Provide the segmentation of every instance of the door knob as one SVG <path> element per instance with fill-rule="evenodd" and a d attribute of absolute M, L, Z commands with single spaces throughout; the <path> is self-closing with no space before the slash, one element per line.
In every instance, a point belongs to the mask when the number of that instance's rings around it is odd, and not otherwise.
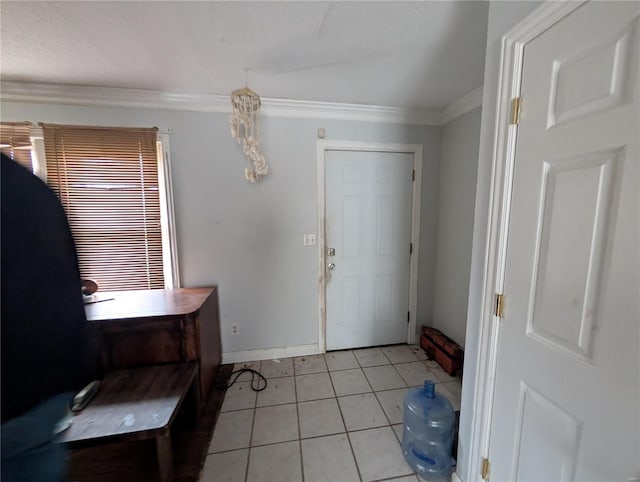
<path fill-rule="evenodd" d="M 328 264 L 328 269 L 332 271 L 335 269 L 335 264 L 333 262 Z"/>

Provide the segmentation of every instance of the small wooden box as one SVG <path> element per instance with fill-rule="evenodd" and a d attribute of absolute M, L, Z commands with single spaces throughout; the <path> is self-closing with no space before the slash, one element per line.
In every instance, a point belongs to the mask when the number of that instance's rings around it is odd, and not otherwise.
<path fill-rule="evenodd" d="M 429 359 L 434 359 L 450 376 L 455 376 L 462 370 L 464 351 L 462 347 L 438 330 L 434 328 L 423 326 L 420 341 L 420 345 L 425 351 Z"/>

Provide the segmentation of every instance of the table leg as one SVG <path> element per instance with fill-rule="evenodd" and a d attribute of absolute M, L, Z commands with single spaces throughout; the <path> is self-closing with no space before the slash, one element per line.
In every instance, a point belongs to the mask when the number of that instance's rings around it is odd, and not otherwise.
<path fill-rule="evenodd" d="M 172 455 L 171 438 L 169 433 L 156 437 L 156 444 L 159 473 L 159 480 L 162 482 L 173 482 L 173 462 Z"/>

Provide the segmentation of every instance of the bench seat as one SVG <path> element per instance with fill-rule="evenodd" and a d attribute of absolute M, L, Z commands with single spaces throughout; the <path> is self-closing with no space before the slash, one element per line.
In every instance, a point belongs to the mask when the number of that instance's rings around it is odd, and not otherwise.
<path fill-rule="evenodd" d="M 61 440 L 71 448 L 87 447 L 107 443 L 134 441 L 155 438 L 160 476 L 161 482 L 167 482 L 173 479 L 173 467 L 170 432 L 171 425 L 182 403 L 191 388 L 195 402 L 194 413 L 197 414 L 199 404 L 197 384 L 194 383 L 197 371 L 197 362 L 161 365 L 114 371 L 106 376 L 99 391 L 95 397 L 82 411 L 75 414 L 70 428 L 64 432 Z"/>

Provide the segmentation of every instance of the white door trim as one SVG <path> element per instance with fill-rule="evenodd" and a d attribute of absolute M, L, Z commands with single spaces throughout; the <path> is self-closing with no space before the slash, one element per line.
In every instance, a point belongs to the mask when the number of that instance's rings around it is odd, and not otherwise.
<path fill-rule="evenodd" d="M 529 42 L 584 3 L 584 1 L 551 1 L 544 3 L 503 36 L 497 101 L 488 220 L 488 233 L 483 275 L 482 302 L 477 317 L 480 324 L 475 376 L 476 382 L 473 391 L 472 410 L 475 415 L 471 420 L 469 460 L 470 481 L 474 480 L 481 481 L 482 458 L 488 458 L 498 346 L 497 321 L 494 316 L 495 294 L 503 292 L 508 214 L 510 209 L 513 168 L 515 153 L 517 126 L 510 124 L 511 99 L 520 95 L 524 47 Z M 526 116 L 526 99 L 523 99 L 523 111 Z"/>
<path fill-rule="evenodd" d="M 413 155 L 413 168 L 415 172 L 415 180 L 413 184 L 411 224 L 411 241 L 413 250 L 410 261 L 409 308 L 410 314 L 407 333 L 407 343 L 414 344 L 415 336 L 417 301 L 417 284 L 420 223 L 421 179 L 423 156 L 423 145 L 417 144 L 379 143 L 332 140 L 317 140 L 318 194 L 318 249 L 319 301 L 318 346 L 320 353 L 326 353 L 326 284 L 325 269 L 326 261 L 325 190 L 325 153 L 329 150 L 408 153 Z"/>

